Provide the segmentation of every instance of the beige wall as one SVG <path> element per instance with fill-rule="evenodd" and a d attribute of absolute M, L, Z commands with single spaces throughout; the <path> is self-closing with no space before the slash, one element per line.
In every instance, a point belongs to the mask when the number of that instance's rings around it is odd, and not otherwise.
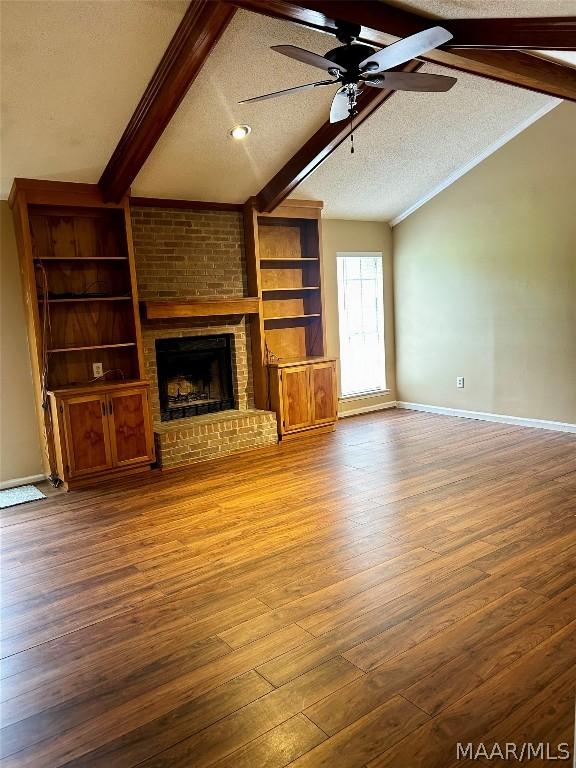
<path fill-rule="evenodd" d="M 17 253 L 11 212 L 6 201 L 0 201 L 1 247 L 0 328 L 0 481 L 42 474 L 42 465 L 33 394 L 32 378 L 25 322 Z"/>
<path fill-rule="evenodd" d="M 392 240 L 390 226 L 384 222 L 324 219 L 322 223 L 323 257 L 323 283 L 325 303 L 327 338 L 327 351 L 329 355 L 339 356 L 338 303 L 336 256 L 337 252 L 382 252 L 384 256 L 384 292 L 386 355 L 386 379 L 389 393 L 382 395 L 341 400 L 339 408 L 341 413 L 349 411 L 378 405 L 396 400 L 396 387 L 394 357 L 394 311 L 392 261 Z"/>
<path fill-rule="evenodd" d="M 397 226 L 393 231 L 395 288 L 398 400 L 576 424 L 576 105 L 563 103 Z M 456 376 L 465 376 L 465 389 L 456 389 Z"/>

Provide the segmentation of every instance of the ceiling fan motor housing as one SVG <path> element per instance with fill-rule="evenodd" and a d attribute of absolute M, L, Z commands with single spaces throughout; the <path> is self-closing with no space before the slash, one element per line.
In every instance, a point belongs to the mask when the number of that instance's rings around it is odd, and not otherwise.
<path fill-rule="evenodd" d="M 341 78 L 344 83 L 352 83 L 358 81 L 359 71 L 359 65 L 369 57 L 376 53 L 375 49 L 367 45 L 355 43 L 338 47 L 327 52 L 324 57 L 339 66 L 345 69 Z"/>

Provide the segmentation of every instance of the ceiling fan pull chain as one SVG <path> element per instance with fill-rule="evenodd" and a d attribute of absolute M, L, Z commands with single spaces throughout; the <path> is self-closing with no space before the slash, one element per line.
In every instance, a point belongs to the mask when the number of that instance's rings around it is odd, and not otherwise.
<path fill-rule="evenodd" d="M 351 109 L 350 114 L 350 131 L 351 149 L 349 153 L 354 154 L 354 147 L 353 140 L 354 142 L 353 131 L 353 119 L 354 113 Z"/>

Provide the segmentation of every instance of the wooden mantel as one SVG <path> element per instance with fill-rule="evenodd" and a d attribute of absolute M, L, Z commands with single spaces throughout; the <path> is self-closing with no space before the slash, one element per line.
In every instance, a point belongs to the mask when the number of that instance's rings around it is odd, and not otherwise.
<path fill-rule="evenodd" d="M 182 318 L 248 314 L 259 314 L 259 297 L 234 297 L 200 298 L 186 299 L 154 300 L 140 301 L 143 315 L 146 319 L 159 319 Z"/>

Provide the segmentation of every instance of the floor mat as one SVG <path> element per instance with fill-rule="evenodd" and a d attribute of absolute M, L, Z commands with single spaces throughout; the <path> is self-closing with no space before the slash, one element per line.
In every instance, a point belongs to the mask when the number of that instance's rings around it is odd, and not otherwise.
<path fill-rule="evenodd" d="M 32 485 L 27 485 L 0 491 L 0 508 L 5 508 L 28 502 L 45 498 L 45 494 Z"/>

